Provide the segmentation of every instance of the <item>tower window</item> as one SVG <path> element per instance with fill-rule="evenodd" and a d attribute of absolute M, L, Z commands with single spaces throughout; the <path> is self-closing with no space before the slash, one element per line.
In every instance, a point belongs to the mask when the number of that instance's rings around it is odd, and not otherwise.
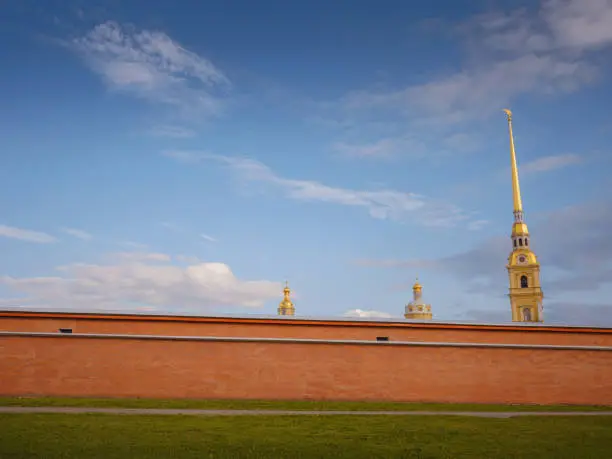
<path fill-rule="evenodd" d="M 517 241 L 515 238 L 513 242 L 514 244 L 515 249 L 517 246 Z"/>
<path fill-rule="evenodd" d="M 519 246 L 523 246 L 523 242 L 522 238 L 520 238 L 518 239 L 519 243 Z"/>
<path fill-rule="evenodd" d="M 526 321 L 531 321 L 531 309 L 527 307 L 524 307 L 522 311 L 523 311 L 523 320 Z"/>
<path fill-rule="evenodd" d="M 528 240 L 526 237 L 525 242 L 525 246 L 528 246 Z"/>
<path fill-rule="evenodd" d="M 521 275 L 520 282 L 521 288 L 527 288 L 528 286 L 528 280 L 527 276 L 523 275 L 522 277 Z"/>

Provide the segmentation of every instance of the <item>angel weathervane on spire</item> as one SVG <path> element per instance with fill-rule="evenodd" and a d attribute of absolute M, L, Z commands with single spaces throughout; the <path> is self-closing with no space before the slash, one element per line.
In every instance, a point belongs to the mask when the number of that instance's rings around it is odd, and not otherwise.
<path fill-rule="evenodd" d="M 512 121 L 512 114 L 511 110 L 507 109 L 503 109 L 503 110 L 507 116 L 508 121 Z"/>

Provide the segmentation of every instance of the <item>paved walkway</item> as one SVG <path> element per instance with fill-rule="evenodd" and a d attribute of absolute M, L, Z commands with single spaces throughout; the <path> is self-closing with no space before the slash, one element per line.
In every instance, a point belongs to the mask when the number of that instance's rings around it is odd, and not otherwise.
<path fill-rule="evenodd" d="M 66 414 L 87 413 L 99 413 L 129 415 L 186 415 L 211 416 L 278 415 L 328 415 L 379 415 L 402 416 L 465 416 L 491 418 L 509 418 L 521 416 L 612 416 L 612 411 L 581 411 L 553 412 L 485 412 L 463 411 L 311 411 L 301 410 L 297 411 L 285 410 L 224 410 L 190 409 L 152 409 L 130 408 L 103 408 L 71 407 L 0 407 L 0 413 L 62 413 Z"/>

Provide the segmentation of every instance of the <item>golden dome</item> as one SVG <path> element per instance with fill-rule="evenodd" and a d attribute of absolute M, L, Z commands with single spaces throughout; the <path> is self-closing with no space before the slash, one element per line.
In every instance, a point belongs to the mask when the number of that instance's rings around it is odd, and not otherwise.
<path fill-rule="evenodd" d="M 290 298 L 291 291 L 289 287 L 288 282 L 285 282 L 285 288 L 283 289 L 284 295 L 283 300 L 279 303 L 278 312 L 279 315 L 294 315 L 294 305 Z"/>
<path fill-rule="evenodd" d="M 422 290 L 422 285 L 418 282 L 418 276 L 412 288 L 416 291 L 417 290 Z"/>

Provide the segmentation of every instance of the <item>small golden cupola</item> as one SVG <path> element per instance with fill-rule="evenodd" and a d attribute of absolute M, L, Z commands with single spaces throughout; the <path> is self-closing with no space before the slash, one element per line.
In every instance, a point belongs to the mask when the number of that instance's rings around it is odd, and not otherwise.
<path fill-rule="evenodd" d="M 290 298 L 291 291 L 289 287 L 288 283 L 286 280 L 284 291 L 283 289 L 284 296 L 283 300 L 279 304 L 278 311 L 278 315 L 288 315 L 292 316 L 295 315 L 295 308 L 293 303 Z"/>
<path fill-rule="evenodd" d="M 404 317 L 407 319 L 428 320 L 432 320 L 432 314 L 431 305 L 423 302 L 422 297 L 422 292 L 423 286 L 419 283 L 418 276 L 412 288 L 413 292 L 413 300 L 406 305 Z"/>

